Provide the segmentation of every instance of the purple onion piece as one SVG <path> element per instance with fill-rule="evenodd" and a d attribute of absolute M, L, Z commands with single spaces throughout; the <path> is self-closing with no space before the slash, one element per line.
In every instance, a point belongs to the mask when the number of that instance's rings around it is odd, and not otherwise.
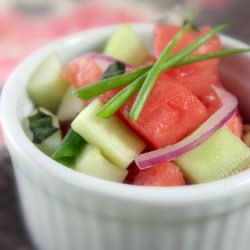
<path fill-rule="evenodd" d="M 95 61 L 102 70 L 105 71 L 109 65 L 118 61 L 122 63 L 126 66 L 126 71 L 130 71 L 135 69 L 134 67 L 129 64 L 126 63 L 122 61 L 116 59 L 110 56 L 105 55 L 100 53 L 92 52 L 82 55 L 85 57 L 91 58 L 91 59 L 95 60 Z"/>

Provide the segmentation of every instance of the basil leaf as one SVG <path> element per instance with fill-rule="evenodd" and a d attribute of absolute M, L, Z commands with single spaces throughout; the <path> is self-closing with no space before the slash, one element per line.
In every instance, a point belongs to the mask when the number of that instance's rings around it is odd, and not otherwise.
<path fill-rule="evenodd" d="M 193 23 L 192 24 L 191 28 L 193 31 L 200 32 L 201 32 L 201 31 L 197 24 Z M 188 20 L 184 20 L 184 21 L 182 25 L 183 28 L 188 22 Z"/>
<path fill-rule="evenodd" d="M 71 128 L 70 128 L 63 140 L 61 144 L 54 153 L 51 157 L 55 160 L 69 167 L 72 167 L 76 159 L 80 153 L 83 147 L 86 143 L 86 141 L 78 134 Z"/>
<path fill-rule="evenodd" d="M 29 123 L 29 127 L 33 134 L 33 139 L 32 141 L 36 144 L 40 144 L 46 139 L 52 135 L 57 131 L 60 129 L 58 128 L 53 126 L 52 123 L 52 117 L 49 115 L 43 112 L 39 109 L 38 109 L 36 114 L 32 115 L 33 116 L 28 117 Z"/>
<path fill-rule="evenodd" d="M 117 61 L 117 62 L 114 63 L 110 65 L 109 66 L 104 73 L 101 79 L 105 79 L 118 75 L 125 73 L 126 65 L 122 63 Z"/>

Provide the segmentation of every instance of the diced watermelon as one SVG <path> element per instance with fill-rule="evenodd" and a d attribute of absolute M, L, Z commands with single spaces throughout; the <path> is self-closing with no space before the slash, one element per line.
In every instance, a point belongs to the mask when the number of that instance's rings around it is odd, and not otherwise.
<path fill-rule="evenodd" d="M 196 129 L 207 119 L 208 115 L 205 107 L 196 96 L 191 93 L 188 89 L 166 75 L 162 75 L 157 81 L 145 105 L 138 121 L 134 123 L 129 116 L 129 112 L 133 104 L 135 97 L 121 107 L 118 114 L 121 118 L 127 122 L 129 126 L 145 139 L 154 148 L 159 148 L 178 142 Z"/>
<path fill-rule="evenodd" d="M 82 56 L 74 59 L 64 66 L 62 70 L 62 75 L 66 80 L 75 85 L 76 89 L 82 87 L 99 80 L 103 74 L 103 71 L 97 64 L 93 59 Z"/>
<path fill-rule="evenodd" d="M 185 181 L 182 173 L 178 167 L 172 163 L 170 162 L 165 162 L 167 163 L 158 164 L 150 168 L 143 170 L 140 171 L 135 178 L 133 183 L 134 185 L 155 186 L 178 186 L 185 185 Z"/>
<path fill-rule="evenodd" d="M 182 27 L 178 26 L 165 24 L 159 24 L 155 26 L 154 39 L 154 53 L 156 58 L 158 58 L 164 49 L 166 45 Z M 207 26 L 203 27 L 199 30 L 191 30 L 186 33 L 182 39 L 177 45 L 173 52 L 174 53 L 178 52 L 179 51 L 196 40 L 203 35 L 211 31 L 211 27 Z M 221 49 L 221 44 L 218 36 L 215 36 L 215 37 L 211 39 L 201 46 L 195 51 L 191 54 L 196 55 L 203 54 L 212 52 L 217 51 Z M 218 61 L 216 59 L 217 63 L 218 65 Z"/>
<path fill-rule="evenodd" d="M 220 99 L 217 95 L 213 89 L 210 89 L 204 96 L 200 96 L 199 98 L 200 100 L 205 106 L 207 110 L 209 116 L 210 116 L 218 110 L 222 105 L 222 103 Z"/>
<path fill-rule="evenodd" d="M 240 112 L 236 112 L 230 120 L 226 123 L 225 127 L 226 127 L 233 133 L 240 138 L 242 138 L 243 134 L 243 122 L 241 117 L 239 113 Z"/>
<path fill-rule="evenodd" d="M 173 69 L 167 71 L 167 74 L 178 81 L 185 86 L 200 99 L 205 101 L 205 102 L 209 101 L 209 108 L 208 113 L 211 114 L 218 108 L 220 102 L 218 98 L 211 88 L 211 85 L 215 85 L 222 86 L 219 79 L 218 68 L 219 70 L 219 59 L 213 59 L 180 67 Z M 179 26 L 161 24 L 156 26 L 154 37 L 154 46 L 155 56 L 158 58 L 161 53 L 166 45 L 176 33 L 180 30 Z M 196 40 L 201 36 L 205 34 L 211 30 L 211 28 L 206 26 L 200 29 L 200 31 L 191 30 L 188 32 L 186 34 L 175 49 L 174 52 L 175 53 L 186 47 L 188 45 Z M 221 49 L 221 45 L 220 40 L 218 36 L 211 39 L 191 54 L 194 55 L 198 55 L 218 51 Z"/>

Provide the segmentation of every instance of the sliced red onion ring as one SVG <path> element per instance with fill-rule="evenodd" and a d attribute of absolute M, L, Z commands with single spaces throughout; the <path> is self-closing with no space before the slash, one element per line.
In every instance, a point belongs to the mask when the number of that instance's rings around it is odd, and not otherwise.
<path fill-rule="evenodd" d="M 95 61 L 100 67 L 103 71 L 105 71 L 109 65 L 118 61 L 122 63 L 126 66 L 126 71 L 129 71 L 134 70 L 134 67 L 129 64 L 126 63 L 122 61 L 116 59 L 110 56 L 105 55 L 100 53 L 92 52 L 90 53 L 88 53 L 84 54 L 84 57 L 87 57 L 95 60 Z"/>
<path fill-rule="evenodd" d="M 236 112 L 238 104 L 237 98 L 230 93 L 223 89 L 215 86 L 212 87 L 216 93 L 220 98 L 222 102 L 222 107 L 212 115 L 210 116 L 208 120 L 204 123 L 195 131 L 190 135 L 181 141 L 175 144 L 171 145 L 146 153 L 138 155 L 135 159 L 137 166 L 141 169 L 145 169 L 153 166 L 153 165 L 173 160 L 177 158 L 190 151 L 201 144 L 209 138 L 213 134 L 225 124 L 233 115 Z"/>

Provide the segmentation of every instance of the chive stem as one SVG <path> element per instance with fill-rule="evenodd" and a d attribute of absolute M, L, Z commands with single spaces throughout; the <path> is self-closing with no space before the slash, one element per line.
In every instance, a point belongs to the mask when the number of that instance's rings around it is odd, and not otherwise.
<path fill-rule="evenodd" d="M 130 117 L 135 123 L 138 119 L 140 115 L 148 97 L 151 92 L 154 85 L 158 76 L 161 72 L 165 71 L 181 61 L 183 58 L 187 56 L 198 48 L 202 45 L 207 41 L 213 37 L 219 32 L 223 30 L 229 26 L 225 24 L 223 24 L 218 26 L 208 33 L 204 35 L 188 46 L 180 51 L 180 52 L 171 57 L 167 60 L 163 66 L 162 65 L 162 57 L 159 58 L 161 62 L 155 64 L 158 66 L 156 67 L 153 66 L 149 74 L 151 75 L 145 81 L 140 91 L 130 112 Z M 164 53 L 168 54 L 168 45 L 162 54 L 164 58 L 166 58 L 164 54 Z M 156 71 L 155 68 L 157 69 Z M 153 68 L 154 70 L 152 71 Z"/>
<path fill-rule="evenodd" d="M 147 72 L 146 72 L 127 86 L 120 91 L 114 96 L 98 111 L 97 116 L 105 118 L 109 118 L 111 116 L 126 102 L 136 93 L 138 92 L 141 87 L 147 76 Z"/>
<path fill-rule="evenodd" d="M 103 79 L 94 83 L 73 91 L 73 95 L 79 98 L 84 100 L 88 100 L 105 92 L 116 88 L 124 86 L 130 83 L 135 80 L 150 69 L 152 66 L 150 65 L 145 67 L 144 67 L 131 72 L 125 74 L 119 75 L 105 79 Z"/>
<path fill-rule="evenodd" d="M 70 128 L 63 140 L 62 142 L 54 153 L 51 157 L 53 159 L 69 167 L 72 167 L 76 159 L 80 153 L 83 147 L 86 143 L 84 139 L 79 135 L 71 128 Z"/>
<path fill-rule="evenodd" d="M 209 60 L 217 58 L 219 58 L 232 55 L 243 53 L 250 52 L 250 48 L 246 48 L 242 49 L 240 48 L 238 49 L 231 49 L 205 54 L 183 58 L 180 62 L 175 65 L 174 66 L 174 67 L 178 67 L 202 61 Z"/>

